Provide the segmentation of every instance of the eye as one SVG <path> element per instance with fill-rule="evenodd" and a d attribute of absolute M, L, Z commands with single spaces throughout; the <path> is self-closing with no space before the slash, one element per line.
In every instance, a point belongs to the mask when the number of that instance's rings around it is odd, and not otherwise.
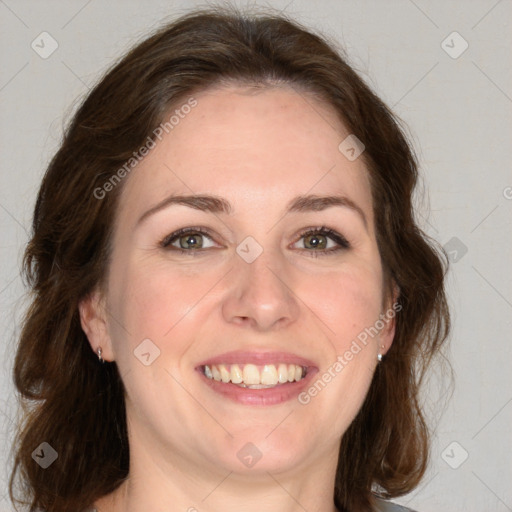
<path fill-rule="evenodd" d="M 214 245 L 205 245 L 203 238 L 206 238 L 213 242 L 212 238 L 207 231 L 202 228 L 182 228 L 165 237 L 160 243 L 161 247 L 171 250 L 177 250 L 183 253 L 188 253 L 199 250 L 214 247 Z"/>
<path fill-rule="evenodd" d="M 316 228 L 309 228 L 300 234 L 300 238 L 303 242 L 304 247 L 300 251 L 304 251 L 313 257 L 330 255 L 350 248 L 350 245 L 344 236 L 329 228 L 324 226 Z M 167 250 L 178 251 L 183 254 L 189 254 L 199 252 L 203 252 L 201 250 L 215 247 L 212 236 L 204 228 L 196 227 L 188 227 L 176 231 L 167 236 L 161 241 L 159 245 Z M 210 240 L 211 244 L 205 244 L 204 239 Z"/>
<path fill-rule="evenodd" d="M 300 234 L 301 241 L 303 239 L 304 250 L 310 253 L 310 256 L 329 255 L 350 248 L 350 245 L 344 236 L 324 226 L 316 228 L 310 228 Z"/>

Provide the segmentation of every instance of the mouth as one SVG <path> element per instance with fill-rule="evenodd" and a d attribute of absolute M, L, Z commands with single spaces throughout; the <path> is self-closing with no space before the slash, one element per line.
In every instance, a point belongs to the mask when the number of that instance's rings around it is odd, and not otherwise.
<path fill-rule="evenodd" d="M 307 374 L 308 367 L 295 364 L 288 364 L 284 363 L 274 364 L 266 364 L 262 366 L 253 364 L 225 364 L 203 365 L 199 367 L 207 379 L 214 380 L 218 382 L 231 383 L 243 388 L 254 389 L 268 389 L 291 382 L 298 382 L 305 378 Z"/>
<path fill-rule="evenodd" d="M 292 354 L 284 353 L 265 353 L 257 352 L 233 352 L 209 359 L 195 368 L 201 374 L 203 382 L 209 386 L 211 390 L 225 398 L 246 405 L 274 405 L 293 399 L 306 387 L 318 369 L 311 361 Z"/>

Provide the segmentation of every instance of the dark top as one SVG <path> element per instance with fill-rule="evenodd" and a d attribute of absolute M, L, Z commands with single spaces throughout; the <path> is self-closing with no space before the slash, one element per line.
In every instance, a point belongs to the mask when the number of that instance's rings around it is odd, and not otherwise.
<path fill-rule="evenodd" d="M 375 512 L 416 512 L 411 509 L 388 501 L 381 500 L 377 500 L 377 507 Z"/>

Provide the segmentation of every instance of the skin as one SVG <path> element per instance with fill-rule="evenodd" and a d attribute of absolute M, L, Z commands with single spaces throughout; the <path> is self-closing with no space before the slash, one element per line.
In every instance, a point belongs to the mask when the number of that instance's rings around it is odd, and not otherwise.
<path fill-rule="evenodd" d="M 116 491 L 94 504 L 101 512 L 190 510 L 207 511 L 333 511 L 334 478 L 340 439 L 363 404 L 377 363 L 377 354 L 388 351 L 395 331 L 392 320 L 305 406 L 295 399 L 269 406 L 241 405 L 211 391 L 195 368 L 203 360 L 233 350 L 277 350 L 291 352 L 314 361 L 322 376 L 365 328 L 373 325 L 393 302 L 383 302 L 383 273 L 376 241 L 369 180 L 362 157 L 350 162 L 337 148 L 349 134 L 331 108 L 308 95 L 284 86 L 256 90 L 234 86 L 207 90 L 195 96 L 198 103 L 126 178 L 115 224 L 112 256 L 105 291 L 98 290 L 80 304 L 81 323 L 94 351 L 101 345 L 105 361 L 116 361 L 125 385 L 130 449 L 130 476 Z M 167 197 L 176 194 L 214 194 L 231 202 L 232 214 L 204 212 L 181 205 L 168 206 L 138 223 L 140 216 Z M 346 196 L 361 208 L 367 222 L 351 207 L 331 207 L 321 211 L 282 213 L 289 200 L 303 194 Z M 162 248 L 158 242 L 176 230 L 185 227 L 208 227 L 212 239 L 198 237 L 206 248 L 196 256 Z M 301 230 L 325 225 L 344 236 L 351 243 L 348 249 L 316 257 Z M 160 356 L 148 367 L 133 355 L 134 349 L 147 337 L 160 349 Z M 236 247 L 250 235 L 264 250 L 250 265 L 236 253 Z M 249 469 L 236 456 L 246 443 L 254 443 L 263 457 Z M 332 248 L 338 245 L 329 238 L 320 238 Z"/>

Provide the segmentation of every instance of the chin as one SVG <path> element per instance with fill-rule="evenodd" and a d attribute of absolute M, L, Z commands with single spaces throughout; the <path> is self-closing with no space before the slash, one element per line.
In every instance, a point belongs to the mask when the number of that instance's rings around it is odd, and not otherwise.
<path fill-rule="evenodd" d="M 284 473 L 293 470 L 307 455 L 306 431 L 302 433 L 288 429 L 281 429 L 275 423 L 263 426 L 247 428 L 224 440 L 223 448 L 220 443 L 216 445 L 221 448 L 215 459 L 215 465 L 222 466 L 228 471 L 240 474 L 263 475 L 268 477 L 268 473 Z"/>

